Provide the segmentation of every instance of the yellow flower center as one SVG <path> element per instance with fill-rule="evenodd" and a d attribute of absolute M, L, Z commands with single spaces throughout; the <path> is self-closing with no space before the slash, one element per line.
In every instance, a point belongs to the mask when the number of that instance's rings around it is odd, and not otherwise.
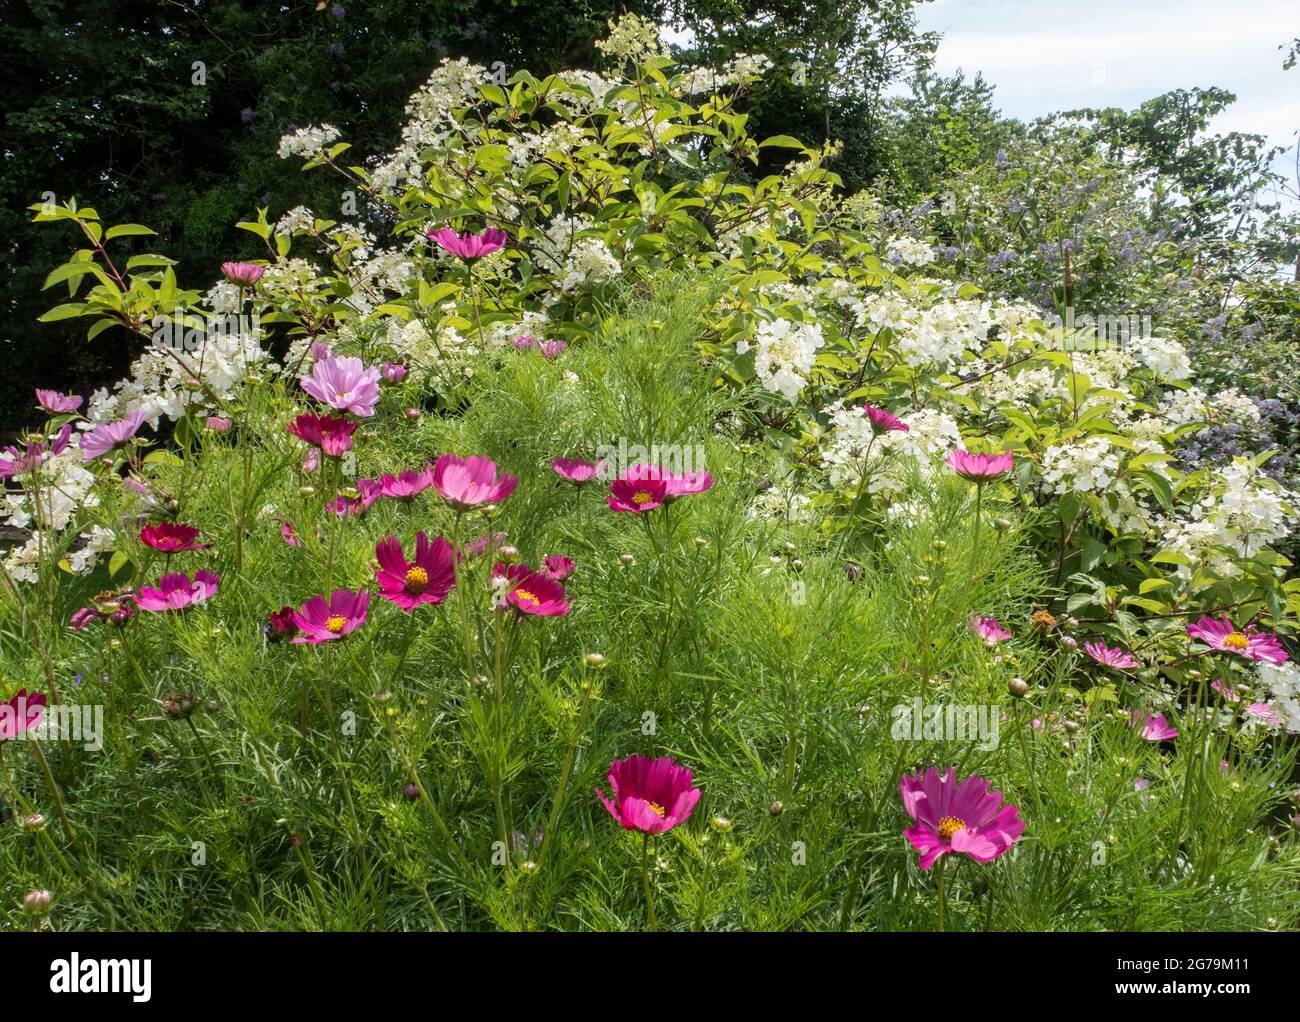
<path fill-rule="evenodd" d="M 665 818 L 666 812 L 663 806 L 655 802 L 647 802 L 649 808 L 661 819 Z"/>
<path fill-rule="evenodd" d="M 939 821 L 938 832 L 939 836 L 945 840 L 950 840 L 956 832 L 967 828 L 966 822 L 956 817 L 946 816 Z"/>
<path fill-rule="evenodd" d="M 340 615 L 330 616 L 326 624 L 326 629 L 335 635 L 341 633 L 346 624 L 346 618 Z"/>
<path fill-rule="evenodd" d="M 522 588 L 517 588 L 514 592 L 516 599 L 522 602 L 526 602 L 534 606 L 539 604 L 539 598 L 534 594 Z"/>
<path fill-rule="evenodd" d="M 1234 631 L 1226 636 L 1223 641 L 1224 645 L 1229 648 L 1235 650 L 1244 650 L 1249 648 L 1249 639 L 1245 634 L 1239 631 Z"/>
<path fill-rule="evenodd" d="M 417 566 L 413 566 L 407 572 L 405 578 L 405 588 L 410 593 L 417 593 L 423 591 L 429 581 L 427 572 L 423 569 Z"/>
<path fill-rule="evenodd" d="M 632 504 L 639 506 L 643 505 L 653 500 L 651 492 L 644 491 L 638 491 L 632 496 Z"/>

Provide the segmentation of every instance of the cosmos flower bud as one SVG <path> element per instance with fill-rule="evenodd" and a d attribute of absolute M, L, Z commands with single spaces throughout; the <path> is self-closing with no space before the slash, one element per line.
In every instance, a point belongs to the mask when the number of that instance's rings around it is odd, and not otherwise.
<path fill-rule="evenodd" d="M 39 831 L 45 827 L 47 821 L 45 817 L 38 813 L 33 813 L 25 816 L 22 820 L 21 825 L 25 830 L 32 831 Z"/>
<path fill-rule="evenodd" d="M 772 802 L 769 808 L 769 811 L 772 816 L 779 816 L 783 813 L 784 809 L 783 803 L 780 800 Z"/>
<path fill-rule="evenodd" d="M 1008 519 L 1000 517 L 994 519 L 992 523 L 995 529 L 1002 532 L 1008 531 L 1012 526 L 1012 522 Z"/>
<path fill-rule="evenodd" d="M 404 412 L 405 416 L 408 420 L 415 421 L 422 417 L 422 411 L 416 407 L 409 407 Z"/>
<path fill-rule="evenodd" d="M 1062 636 L 1060 641 L 1062 646 L 1069 649 L 1075 649 L 1079 646 L 1077 640 L 1071 636 Z"/>
<path fill-rule="evenodd" d="M 708 540 L 702 536 L 698 536 L 693 539 L 694 544 L 697 549 L 702 549 L 708 546 Z"/>
<path fill-rule="evenodd" d="M 595 652 L 585 654 L 584 663 L 587 667 L 597 669 L 604 667 L 607 661 L 603 655 Z"/>
<path fill-rule="evenodd" d="M 619 555 L 619 560 L 622 565 L 626 567 L 629 567 L 635 564 L 635 559 L 633 555 L 628 553 Z"/>
<path fill-rule="evenodd" d="M 166 696 L 162 702 L 162 707 L 165 714 L 172 719 L 185 719 L 191 716 L 194 711 L 196 704 L 194 695 L 186 693 L 179 693 Z"/>
<path fill-rule="evenodd" d="M 1018 698 L 1023 698 L 1029 693 L 1029 685 L 1023 678 L 1017 677 L 1012 677 L 1008 683 L 1008 688 L 1011 695 Z"/>
<path fill-rule="evenodd" d="M 797 549 L 796 545 L 792 542 L 787 541 L 783 545 L 784 551 L 788 554 L 794 554 Z"/>
<path fill-rule="evenodd" d="M 941 552 L 947 549 L 947 543 L 942 539 L 935 539 L 932 544 L 932 548 L 936 551 Z"/>
<path fill-rule="evenodd" d="M 375 702 L 381 705 L 388 703 L 392 699 L 392 694 L 387 690 L 382 690 L 373 696 Z"/>
<path fill-rule="evenodd" d="M 301 496 L 308 497 L 314 495 L 316 491 L 314 486 L 308 485 L 303 485 L 298 488 L 298 492 Z"/>
<path fill-rule="evenodd" d="M 729 832 L 733 825 L 731 819 L 718 815 L 713 817 L 710 822 L 713 828 L 721 832 Z"/>
<path fill-rule="evenodd" d="M 498 550 L 498 559 L 506 564 L 511 564 L 516 562 L 519 557 L 519 551 L 515 546 L 507 544 L 502 546 Z"/>
<path fill-rule="evenodd" d="M 23 906 L 26 911 L 34 915 L 44 915 L 49 909 L 53 900 L 53 893 L 47 890 L 32 890 L 23 898 Z"/>
<path fill-rule="evenodd" d="M 402 790 L 406 799 L 413 801 L 420 797 L 420 789 L 415 783 L 407 783 Z"/>
<path fill-rule="evenodd" d="M 856 582 L 861 575 L 863 570 L 861 566 L 854 562 L 848 560 L 843 567 L 847 578 L 850 583 Z"/>

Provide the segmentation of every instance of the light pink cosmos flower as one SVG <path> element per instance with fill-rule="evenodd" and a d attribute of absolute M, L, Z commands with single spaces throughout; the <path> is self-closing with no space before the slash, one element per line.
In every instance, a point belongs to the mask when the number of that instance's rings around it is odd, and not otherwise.
<path fill-rule="evenodd" d="M 940 857 L 951 852 L 965 854 L 979 862 L 990 862 L 1003 854 L 1022 836 L 1025 826 L 1015 805 L 1004 805 L 1001 791 L 990 791 L 990 782 L 974 774 L 958 782 L 952 767 L 941 777 L 936 767 L 930 767 L 925 774 L 905 775 L 900 779 L 900 794 L 905 810 L 916 825 L 904 830 L 904 836 L 920 852 L 919 865 L 924 870 L 929 870 Z"/>
<path fill-rule="evenodd" d="M 206 420 L 205 424 L 207 429 L 213 432 L 224 434 L 230 430 L 232 423 L 229 418 L 218 416 L 209 416 Z"/>
<path fill-rule="evenodd" d="M 321 594 L 311 598 L 298 610 L 294 611 L 294 619 L 300 631 L 291 641 L 295 644 L 318 644 L 343 638 L 362 625 L 366 620 L 370 597 L 367 591 L 354 592 L 346 589 L 340 589 L 333 592 L 328 601 Z"/>
<path fill-rule="evenodd" d="M 1222 679 L 1217 679 L 1210 683 L 1211 690 L 1221 695 L 1226 702 L 1236 703 L 1240 701 L 1240 697 L 1232 686 Z"/>
<path fill-rule="evenodd" d="M 1140 666 L 1139 661 L 1130 653 L 1120 648 L 1111 648 L 1100 642 L 1086 642 L 1084 646 L 1085 651 L 1094 661 L 1103 666 L 1124 670 L 1134 669 Z"/>
<path fill-rule="evenodd" d="M 199 528 L 179 523 L 165 522 L 159 524 L 146 526 L 141 529 L 139 538 L 146 545 L 154 549 L 168 553 L 204 549 L 204 544 L 195 542 L 200 532 Z"/>
<path fill-rule="evenodd" d="M 462 563 L 473 557 L 483 556 L 485 553 L 494 552 L 506 543 L 509 535 L 505 532 L 496 532 L 479 537 L 457 551 L 457 560 Z"/>
<path fill-rule="evenodd" d="M 331 355 L 313 364 L 311 376 L 300 378 L 300 385 L 304 391 L 329 406 L 363 418 L 372 416 L 380 397 L 378 368 L 365 366 L 361 359 L 349 356 L 335 357 Z"/>
<path fill-rule="evenodd" d="M 0 455 L 0 480 L 24 475 L 41 466 L 46 458 L 62 453 L 69 445 L 71 433 L 71 425 L 66 423 L 51 443 L 44 440 L 28 441 L 22 450 L 13 445 L 8 445 Z"/>
<path fill-rule="evenodd" d="M 969 625 L 976 635 L 990 645 L 994 645 L 999 642 L 1011 639 L 1013 634 L 1002 628 L 999 621 L 995 618 L 985 617 L 972 613 L 969 618 Z"/>
<path fill-rule="evenodd" d="M 548 556 L 544 559 L 541 573 L 558 582 L 562 581 L 571 575 L 575 568 L 575 562 L 567 557 L 559 556 Z"/>
<path fill-rule="evenodd" d="M 1130 726 L 1140 727 L 1140 736 L 1146 740 L 1156 742 L 1174 739 L 1178 734 L 1178 730 L 1170 724 L 1164 715 L 1157 715 L 1147 714 L 1137 708 L 1130 708 Z"/>
<path fill-rule="evenodd" d="M 537 342 L 533 336 L 529 334 L 525 334 L 515 337 L 512 342 L 517 352 L 523 353 L 532 350 Z"/>
<path fill-rule="evenodd" d="M 1245 716 L 1274 728 L 1282 726 L 1282 721 L 1267 703 L 1255 702 L 1248 706 L 1244 712 Z"/>
<path fill-rule="evenodd" d="M 0 741 L 10 740 L 25 732 L 32 730 L 39 725 L 46 702 L 45 695 L 34 691 L 30 693 L 24 688 L 19 690 L 12 698 L 6 701 L 0 701 Z"/>
<path fill-rule="evenodd" d="M 250 287 L 256 283 L 265 272 L 265 267 L 254 263 L 229 261 L 222 263 L 222 270 L 228 281 L 239 286 Z"/>
<path fill-rule="evenodd" d="M 505 231 L 491 227 L 478 236 L 469 232 L 459 235 L 448 226 L 435 231 L 430 231 L 425 234 L 433 242 L 451 254 L 467 262 L 471 262 L 497 251 L 503 247 L 507 239 Z"/>
<path fill-rule="evenodd" d="M 1282 646 L 1276 635 L 1250 628 L 1245 631 L 1240 630 L 1226 617 L 1219 619 L 1204 617 L 1186 628 L 1188 636 L 1199 640 L 1214 649 L 1235 654 L 1254 661 L 1265 661 L 1275 664 L 1281 664 L 1289 659 L 1288 653 Z"/>
<path fill-rule="evenodd" d="M 869 403 L 864 405 L 864 411 L 874 432 L 878 434 L 893 431 L 909 431 L 909 426 L 901 420 L 880 408 Z"/>
<path fill-rule="evenodd" d="M 410 562 L 406 562 L 400 541 L 391 534 L 376 545 L 377 564 L 375 574 L 381 596 L 409 613 L 421 603 L 438 604 L 443 602 L 455 583 L 455 571 L 451 545 L 444 537 L 437 537 L 431 544 L 422 530 L 417 534 L 415 558 Z"/>
<path fill-rule="evenodd" d="M 381 496 L 407 502 L 413 500 L 417 495 L 433 485 L 433 466 L 427 462 L 423 471 L 403 471 L 396 476 L 386 473 L 377 482 Z"/>
<path fill-rule="evenodd" d="M 997 455 L 987 454 L 973 454 L 963 449 L 957 449 L 950 452 L 946 458 L 947 464 L 961 477 L 976 483 L 984 483 L 998 478 L 1010 471 L 1013 466 L 1013 452 L 1006 452 Z"/>
<path fill-rule="evenodd" d="M 52 414 L 63 414 L 76 411 L 83 402 L 83 397 L 72 395 L 64 395 L 56 390 L 35 389 L 35 394 L 39 407 Z"/>
<path fill-rule="evenodd" d="M 396 384 L 401 382 L 407 375 L 407 368 L 403 363 L 386 362 L 381 364 L 381 376 L 384 382 L 388 384 Z"/>
<path fill-rule="evenodd" d="M 522 614 L 533 616 L 562 616 L 570 613 L 571 605 L 562 586 L 551 577 L 535 572 L 524 564 L 503 565 L 499 562 L 494 565 L 493 580 L 504 578 L 504 601 Z"/>
<path fill-rule="evenodd" d="M 317 448 L 330 457 L 338 458 L 352 449 L 353 445 L 352 437 L 359 425 L 356 420 L 312 413 L 305 413 L 297 416 L 293 422 L 286 424 L 287 431 Z"/>
<path fill-rule="evenodd" d="M 568 344 L 562 340 L 547 340 L 538 347 L 540 352 L 547 360 L 554 360 L 567 348 Z"/>
<path fill-rule="evenodd" d="M 216 574 L 200 569 L 194 573 L 193 581 L 184 573 L 179 572 L 162 575 L 158 588 L 142 586 L 134 599 L 140 610 L 154 612 L 182 610 L 205 601 L 217 593 L 221 579 Z"/>
<path fill-rule="evenodd" d="M 80 446 L 84 463 L 88 463 L 117 449 L 133 437 L 145 420 L 145 412 L 137 410 L 132 412 L 122 420 L 96 426 L 81 437 Z"/>
<path fill-rule="evenodd" d="M 579 459 L 570 459 L 557 457 L 551 461 L 550 465 L 557 475 L 566 480 L 580 486 L 592 480 L 600 470 L 605 462 L 590 462 Z"/>
<path fill-rule="evenodd" d="M 313 342 L 310 346 L 310 353 L 314 362 L 319 362 L 327 360 L 333 356 L 333 350 L 332 346 L 324 342 Z"/>
<path fill-rule="evenodd" d="M 670 757 L 651 758 L 640 755 L 632 755 L 625 759 L 611 762 L 607 779 L 612 792 L 612 799 L 596 788 L 596 792 L 609 813 L 627 830 L 637 830 L 651 834 L 664 833 L 689 819 L 702 794 L 693 784 L 692 770 L 679 765 Z"/>
<path fill-rule="evenodd" d="M 442 498 L 456 511 L 463 512 L 486 504 L 497 503 L 509 496 L 514 490 L 518 481 L 515 476 L 503 473 L 499 477 L 495 463 L 486 457 L 472 456 L 465 458 L 449 454 L 440 457 L 433 468 L 433 485 Z"/>

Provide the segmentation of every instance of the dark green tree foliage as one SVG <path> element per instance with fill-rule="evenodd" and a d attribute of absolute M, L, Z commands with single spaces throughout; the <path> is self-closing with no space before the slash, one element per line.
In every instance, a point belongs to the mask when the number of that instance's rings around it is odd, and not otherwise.
<path fill-rule="evenodd" d="M 886 168 L 889 148 L 884 130 L 886 86 L 910 71 L 930 68 L 938 42 L 938 34 L 917 32 L 915 10 L 924 0 L 671 0 L 674 19 L 694 32 L 699 60 L 718 64 L 737 53 L 765 53 L 777 67 L 756 90 L 750 103 L 753 136 L 790 135 L 812 145 L 831 140 L 843 142 L 843 150 L 831 164 L 851 192 L 870 185 Z M 764 172 L 774 169 L 780 154 L 771 153 L 772 166 L 759 167 Z"/>
<path fill-rule="evenodd" d="M 276 154 L 278 136 L 295 126 L 332 122 L 352 143 L 358 160 L 377 154 L 395 143 L 405 102 L 442 56 L 464 56 L 490 67 L 499 60 L 508 74 L 525 67 L 540 75 L 566 67 L 594 67 L 599 59 L 592 42 L 606 34 L 608 18 L 628 10 L 657 16 L 662 0 L 410 0 L 239 2 L 220 0 L 0 0 L 0 228 L 5 272 L 0 277 L 0 353 L 7 371 L 0 375 L 0 429 L 11 429 L 27 419 L 34 385 L 82 389 L 120 376 L 139 341 L 110 330 L 88 344 L 76 323 L 37 324 L 53 295 L 40 293 L 46 271 L 66 259 L 69 236 L 31 226 L 30 203 L 71 197 L 98 210 L 106 222 L 146 222 L 163 236 L 142 243 L 178 258 L 177 277 L 196 287 L 216 278 L 221 260 L 255 254 L 256 239 L 233 226 L 265 205 L 276 215 L 300 203 L 337 216 L 343 201 L 338 186 L 323 175 L 303 175 Z"/>

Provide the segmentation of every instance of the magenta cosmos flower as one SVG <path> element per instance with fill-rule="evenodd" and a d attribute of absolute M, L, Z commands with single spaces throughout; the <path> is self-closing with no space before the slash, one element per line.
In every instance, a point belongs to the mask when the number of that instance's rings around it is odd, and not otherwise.
<path fill-rule="evenodd" d="M 229 261 L 222 263 L 222 270 L 228 281 L 240 286 L 252 286 L 261 278 L 265 271 L 265 267 L 254 263 Z"/>
<path fill-rule="evenodd" d="M 894 431 L 909 431 L 909 426 L 901 420 L 882 409 L 869 403 L 864 405 L 864 411 L 874 432 L 879 434 Z"/>
<path fill-rule="evenodd" d="M 425 234 L 429 239 L 449 253 L 467 262 L 471 262 L 500 250 L 508 239 L 505 231 L 491 227 L 478 236 L 469 232 L 459 235 L 448 226 L 435 231 L 430 231 Z"/>
<path fill-rule="evenodd" d="M 1186 629 L 1189 637 L 1199 640 L 1214 649 L 1235 654 L 1251 660 L 1280 664 L 1288 660 L 1289 656 L 1274 634 L 1250 629 L 1243 631 L 1235 627 L 1228 617 L 1218 619 L 1204 617 Z"/>
<path fill-rule="evenodd" d="M 1110 648 L 1101 642 L 1086 642 L 1084 646 L 1085 651 L 1094 661 L 1103 666 L 1124 670 L 1133 669 L 1139 667 L 1139 662 L 1131 653 L 1119 648 Z"/>
<path fill-rule="evenodd" d="M 391 535 L 376 544 L 376 564 L 375 573 L 381 596 L 408 612 L 418 605 L 424 603 L 437 604 L 443 601 L 455 583 L 455 573 L 451 543 L 439 536 L 431 544 L 422 530 L 417 534 L 414 561 L 406 562 L 399 539 Z"/>
<path fill-rule="evenodd" d="M 382 496 L 406 502 L 410 501 L 421 492 L 433 485 L 433 466 L 427 462 L 423 471 L 404 471 L 397 475 L 385 474 L 376 482 Z"/>
<path fill-rule="evenodd" d="M 980 862 L 990 862 L 1005 853 L 1021 836 L 1025 826 L 1015 805 L 1004 805 L 1001 791 L 990 791 L 988 781 L 974 774 L 958 783 L 952 768 L 942 778 L 935 767 L 930 767 L 924 775 L 902 776 L 900 783 L 900 794 L 906 811 L 916 825 L 904 830 L 904 835 L 920 853 L 919 866 L 926 871 L 943 855 L 950 852 L 963 853 Z"/>
<path fill-rule="evenodd" d="M 396 384 L 401 382 L 407 374 L 407 369 L 405 365 L 401 363 L 386 362 L 381 364 L 381 377 L 384 382 L 388 384 Z"/>
<path fill-rule="evenodd" d="M 200 569 L 194 573 L 193 581 L 184 573 L 177 572 L 163 575 L 157 588 L 145 586 L 140 588 L 135 600 L 140 610 L 153 612 L 181 610 L 205 601 L 217 593 L 221 579 L 216 574 Z"/>
<path fill-rule="evenodd" d="M 42 465 L 47 456 L 52 456 L 62 453 L 69 445 L 72 427 L 66 423 L 51 443 L 44 440 L 28 441 L 22 450 L 9 444 L 0 455 L 0 479 L 22 476 Z"/>
<path fill-rule="evenodd" d="M 1006 452 L 998 455 L 986 454 L 974 454 L 962 449 L 957 449 L 950 452 L 946 459 L 947 463 L 957 474 L 966 479 L 978 483 L 984 483 L 1000 477 L 1010 471 L 1013 465 L 1013 452 Z"/>
<path fill-rule="evenodd" d="M 294 607 L 286 606 L 277 611 L 270 613 L 264 631 L 269 639 L 273 641 L 279 641 L 297 635 L 299 630 L 296 620 Z"/>
<path fill-rule="evenodd" d="M 626 479 L 633 482 L 661 479 L 666 485 L 666 500 L 671 501 L 683 496 L 705 492 L 713 486 L 713 478 L 706 470 L 693 471 L 678 475 L 663 467 L 643 463 L 639 463 L 630 467 L 625 474 Z"/>
<path fill-rule="evenodd" d="M 365 622 L 371 595 L 365 591 L 355 592 L 341 588 L 333 592 L 328 601 L 321 595 L 312 597 L 299 610 L 294 612 L 294 619 L 301 633 L 291 640 L 296 644 L 318 644 L 345 637 Z"/>
<path fill-rule="evenodd" d="M 562 340 L 548 340 L 537 346 L 540 352 L 547 360 L 554 360 L 567 348 L 568 344 Z"/>
<path fill-rule="evenodd" d="M 433 468 L 433 485 L 442 498 L 456 511 L 463 512 L 482 505 L 499 502 L 513 493 L 518 481 L 515 476 L 503 473 L 499 477 L 495 463 L 486 457 L 472 456 L 465 458 L 448 454 L 440 457 Z"/>
<path fill-rule="evenodd" d="M 378 368 L 365 366 L 361 359 L 349 356 L 339 357 L 330 355 L 313 364 L 311 376 L 300 378 L 300 385 L 308 394 L 333 408 L 364 418 L 372 416 L 380 397 Z"/>
<path fill-rule="evenodd" d="M 504 602 L 523 614 L 534 616 L 558 616 L 567 615 L 571 608 L 563 587 L 551 577 L 537 572 L 522 564 L 506 566 L 498 562 L 494 565 L 493 582 L 502 585 Z"/>
<path fill-rule="evenodd" d="M 622 512 L 645 513 L 660 507 L 668 497 L 667 481 L 658 478 L 635 480 L 625 477 L 612 481 L 610 493 L 607 498 L 608 505 L 613 511 Z"/>
<path fill-rule="evenodd" d="M 52 414 L 63 414 L 76 411 L 84 401 L 80 396 L 68 395 L 52 390 L 38 389 L 34 390 L 39 407 Z"/>
<path fill-rule="evenodd" d="M 356 420 L 312 413 L 305 413 L 297 416 L 293 422 L 286 424 L 287 431 L 331 457 L 340 457 L 352 449 L 353 445 L 352 437 L 359 425 Z"/>
<path fill-rule="evenodd" d="M 7 701 L 0 701 L 0 741 L 12 739 L 23 733 L 35 728 L 39 725 L 46 702 L 44 695 L 34 691 L 30 693 L 24 688 Z"/>
<path fill-rule="evenodd" d="M 550 463 L 553 470 L 557 475 L 566 480 L 580 486 L 592 480 L 597 474 L 604 462 L 590 462 L 579 459 L 555 458 Z"/>
<path fill-rule="evenodd" d="M 976 635 L 990 645 L 993 645 L 1000 641 L 1012 639 L 1012 633 L 1004 629 L 996 618 L 990 618 L 972 614 L 969 619 L 969 625 Z"/>
<path fill-rule="evenodd" d="M 133 437 L 146 419 L 143 411 L 137 410 L 132 412 L 124 419 L 116 422 L 98 425 L 83 435 L 80 444 L 84 463 L 90 462 L 117 449 Z"/>
<path fill-rule="evenodd" d="M 596 788 L 596 792 L 607 810 L 625 829 L 657 834 L 670 830 L 689 818 L 701 796 L 700 790 L 693 785 L 692 770 L 679 765 L 670 757 L 651 758 L 640 755 L 632 755 L 625 759 L 611 762 L 607 779 L 612 792 L 612 799 Z"/>
<path fill-rule="evenodd" d="M 143 527 L 140 532 L 140 541 L 154 549 L 168 553 L 203 549 L 203 544 L 195 542 L 200 530 L 196 527 L 178 523 L 167 522 Z"/>
<path fill-rule="evenodd" d="M 1130 711 L 1130 726 L 1138 727 L 1142 738 L 1146 740 L 1155 742 L 1174 739 L 1178 734 L 1178 730 L 1170 724 L 1164 715 L 1158 715 L 1147 714 L 1133 707 Z"/>
<path fill-rule="evenodd" d="M 544 560 L 541 573 L 559 582 L 571 575 L 575 568 L 575 562 L 567 557 L 559 556 L 547 556 Z"/>

